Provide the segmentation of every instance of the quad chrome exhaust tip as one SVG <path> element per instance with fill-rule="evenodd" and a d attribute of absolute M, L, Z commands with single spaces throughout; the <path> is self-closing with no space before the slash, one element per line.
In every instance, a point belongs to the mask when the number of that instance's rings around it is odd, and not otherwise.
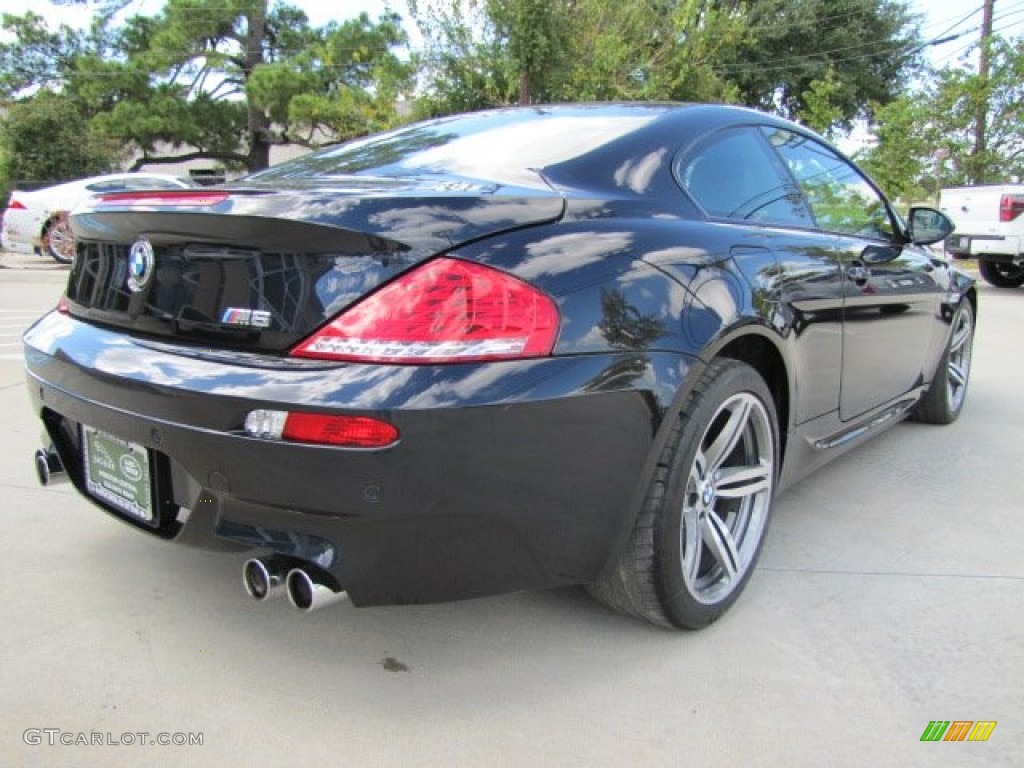
<path fill-rule="evenodd" d="M 56 450 L 51 446 L 50 448 L 37 450 L 34 455 L 34 463 L 38 481 L 40 485 L 45 486 L 60 482 L 66 482 L 68 478 L 62 462 Z"/>
<path fill-rule="evenodd" d="M 343 600 L 347 600 L 347 593 L 342 590 L 336 589 L 305 569 L 301 568 L 294 568 L 288 572 L 286 580 L 286 587 L 289 600 L 298 610 L 305 612 L 311 612 Z"/>
<path fill-rule="evenodd" d="M 285 585 L 285 579 L 288 569 L 288 563 L 280 558 L 274 557 L 254 558 L 247 560 L 243 566 L 242 578 L 244 587 L 249 596 L 258 601 L 263 601 L 284 591 Z"/>

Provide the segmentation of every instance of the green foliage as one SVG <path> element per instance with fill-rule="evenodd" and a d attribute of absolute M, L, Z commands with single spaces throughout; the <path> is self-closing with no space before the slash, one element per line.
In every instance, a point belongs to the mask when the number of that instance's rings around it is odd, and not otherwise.
<path fill-rule="evenodd" d="M 365 13 L 337 25 L 331 25 L 315 37 L 305 39 L 301 47 L 288 59 L 269 62 L 254 70 L 246 86 L 249 102 L 264 110 L 274 124 L 287 126 L 289 140 L 311 144 L 318 132 L 330 134 L 337 139 L 346 139 L 391 127 L 400 121 L 395 104 L 411 91 L 416 61 L 403 62 L 388 51 L 408 44 L 399 16 L 390 13 L 373 22 Z"/>
<path fill-rule="evenodd" d="M 821 90 L 813 84 L 831 82 L 828 103 L 837 116 L 833 124 L 848 128 L 855 118 L 868 116 L 873 104 L 883 105 L 897 96 L 919 64 L 920 43 L 916 22 L 904 2 L 896 0 L 845 0 L 842 4 L 831 0 L 750 0 L 746 5 L 734 4 L 744 15 L 751 34 L 746 41 L 723 52 L 723 65 L 739 91 L 743 103 L 794 118 L 808 115 L 808 99 L 817 100 L 816 110 L 821 108 Z"/>
<path fill-rule="evenodd" d="M 797 116 L 800 121 L 811 129 L 823 134 L 829 134 L 832 130 L 843 118 L 842 109 L 838 102 L 843 92 L 843 86 L 836 74 L 835 70 L 830 67 L 821 79 L 812 80 L 802 97 L 803 105 L 801 112 Z"/>
<path fill-rule="evenodd" d="M 990 71 L 987 79 L 965 68 L 949 68 L 940 72 L 928 94 L 932 132 L 948 155 L 948 161 L 942 170 L 944 185 L 951 183 L 994 183 L 1024 177 L 1024 37 L 1013 41 L 996 36 L 990 43 Z M 985 105 L 986 150 L 978 156 L 972 156 L 974 122 L 980 105 Z"/>
<path fill-rule="evenodd" d="M 59 85 L 73 66 L 76 56 L 81 53 L 85 42 L 81 34 L 62 24 L 56 32 L 49 31 L 42 16 L 30 12 L 19 17 L 5 12 L 0 19 L 4 37 L 11 38 L 13 42 L 0 42 L 0 97 L 11 98 L 27 89 Z"/>
<path fill-rule="evenodd" d="M 314 29 L 301 9 L 267 0 L 168 0 L 158 17 L 133 17 L 115 30 L 110 24 L 111 15 L 124 1 L 108 2 L 90 30 L 82 32 L 63 26 L 51 32 L 38 15 L 3 16 L 7 42 L 0 43 L 0 97 L 18 102 L 42 90 L 59 94 L 93 135 L 108 137 L 139 154 L 136 165 L 200 158 L 215 159 L 228 166 L 256 170 L 267 166 L 271 144 L 290 142 L 316 145 L 390 127 L 400 121 L 395 105 L 412 91 L 416 60 L 398 57 L 407 42 L 399 16 L 387 13 L 374 22 L 367 15 Z"/>
<path fill-rule="evenodd" d="M 422 93 L 414 104 L 417 117 L 432 117 L 512 103 L 516 97 L 518 81 L 513 70 L 506 40 L 501 37 L 482 0 L 408 0 L 409 9 L 422 34 L 425 47 L 421 72 Z"/>
<path fill-rule="evenodd" d="M 737 88 L 717 71 L 720 50 L 744 41 L 750 35 L 739 15 L 699 0 L 635 0 L 626 4 L 597 0 L 410 0 L 410 8 L 428 45 L 425 55 L 425 93 L 418 105 L 421 114 L 435 115 L 514 103 L 610 100 L 738 100 Z"/>
<path fill-rule="evenodd" d="M 0 175 L 12 186 L 19 182 L 56 182 L 112 170 L 123 159 L 119 144 L 91 126 L 74 103 L 58 95 L 44 91 L 33 97 L 11 105 L 0 123 L 0 156 L 2 160 Z"/>
<path fill-rule="evenodd" d="M 545 0 L 487 0 L 487 8 L 498 35 L 506 41 L 509 64 L 518 74 L 518 99 L 520 104 L 530 104 L 534 91 L 544 91 L 554 79 L 565 62 L 570 40 L 569 9 L 568 4 Z"/>
<path fill-rule="evenodd" d="M 627 100 L 736 101 L 738 94 L 730 82 L 720 74 L 717 67 L 719 50 L 747 40 L 748 32 L 738 15 L 698 0 L 671 2 L 652 0 L 615 4 L 600 0 L 579 0 L 574 11 L 577 31 L 572 56 L 573 66 L 560 94 L 568 99 L 578 92 L 587 100 Z"/>
<path fill-rule="evenodd" d="M 875 111 L 874 133 L 879 141 L 860 159 L 885 189 L 904 198 L 935 196 L 940 188 L 959 185 L 1013 181 L 1024 178 L 1024 38 L 1013 41 L 995 36 L 991 43 L 990 74 L 986 81 L 966 66 L 951 66 L 933 74 L 922 91 L 907 95 Z M 986 104 L 987 151 L 978 156 L 973 155 L 975 120 L 980 104 Z"/>
<path fill-rule="evenodd" d="M 437 114 L 512 103 L 593 100 L 677 100 L 738 102 L 810 121 L 821 130 L 849 126 L 854 119 L 869 113 L 872 103 L 884 104 L 894 98 L 918 59 L 916 27 L 904 4 L 895 0 L 850 0 L 839 7 L 833 0 L 637 0 L 615 3 L 604 0 L 408 0 L 427 45 L 424 114 Z"/>
<path fill-rule="evenodd" d="M 934 192 L 925 188 L 926 179 L 934 174 L 933 141 L 920 128 L 926 123 L 926 110 L 923 102 L 908 96 L 902 96 L 889 104 L 874 108 L 876 145 L 857 158 L 861 166 L 889 196 L 909 201 L 924 199 Z"/>

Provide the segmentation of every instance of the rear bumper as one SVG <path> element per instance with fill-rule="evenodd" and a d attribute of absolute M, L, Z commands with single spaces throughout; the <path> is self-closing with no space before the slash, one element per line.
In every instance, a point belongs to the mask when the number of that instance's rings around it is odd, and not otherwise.
<path fill-rule="evenodd" d="M 638 489 L 644 486 L 661 415 L 692 364 L 679 355 L 612 354 L 490 364 L 435 367 L 293 365 L 283 360 L 238 359 L 142 342 L 53 313 L 25 334 L 29 390 L 34 406 L 56 444 L 73 483 L 85 493 L 78 425 L 85 424 L 152 449 L 160 517 L 154 527 L 136 526 L 162 537 L 202 546 L 262 549 L 313 562 L 328 572 L 357 604 L 430 602 L 594 580 L 631 527 Z M 396 424 L 402 436 L 397 446 L 371 451 L 290 444 L 247 437 L 242 429 L 247 412 L 260 408 L 332 411 L 370 415 Z M 120 513 L 91 498 L 119 518 Z"/>
<path fill-rule="evenodd" d="M 1006 260 L 1020 259 L 1024 253 L 1024 237 L 1017 236 L 977 235 L 954 233 L 949 239 L 947 246 L 947 250 L 953 253 L 974 256 L 993 256 L 1002 257 Z"/>
<path fill-rule="evenodd" d="M 0 244 L 4 250 L 14 253 L 32 254 L 42 247 L 41 236 L 42 220 L 31 211 L 23 209 L 7 209 L 4 214 L 2 227 L 0 227 Z"/>

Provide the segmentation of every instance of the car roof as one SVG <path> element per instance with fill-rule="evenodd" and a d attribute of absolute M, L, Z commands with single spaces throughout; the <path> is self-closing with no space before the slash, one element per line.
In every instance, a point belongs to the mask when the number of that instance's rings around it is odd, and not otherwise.
<path fill-rule="evenodd" d="M 579 175 L 590 177 L 593 164 L 619 166 L 657 151 L 674 150 L 710 130 L 731 125 L 756 123 L 783 126 L 802 133 L 802 128 L 772 115 L 745 108 L 725 105 L 633 102 L 543 105 L 500 108 L 433 119 L 330 147 L 249 176 L 241 184 L 294 186 L 301 183 L 362 176 L 380 178 L 439 176 L 508 185 L 544 187 L 543 178 L 557 177 L 568 184 Z"/>

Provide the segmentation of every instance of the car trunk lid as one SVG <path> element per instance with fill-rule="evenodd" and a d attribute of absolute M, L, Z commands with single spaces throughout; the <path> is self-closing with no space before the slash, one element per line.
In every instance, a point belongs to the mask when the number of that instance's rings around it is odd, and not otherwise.
<path fill-rule="evenodd" d="M 208 347 L 233 348 L 253 352 L 284 353 L 339 312 L 399 274 L 430 257 L 470 241 L 509 230 L 556 220 L 563 214 L 563 199 L 540 181 L 536 186 L 510 187 L 450 178 L 406 180 L 352 177 L 273 191 L 253 182 L 232 188 L 166 193 L 112 195 L 92 201 L 71 218 L 79 246 L 67 291 L 69 311 L 80 319 L 154 337 L 167 337 Z"/>

